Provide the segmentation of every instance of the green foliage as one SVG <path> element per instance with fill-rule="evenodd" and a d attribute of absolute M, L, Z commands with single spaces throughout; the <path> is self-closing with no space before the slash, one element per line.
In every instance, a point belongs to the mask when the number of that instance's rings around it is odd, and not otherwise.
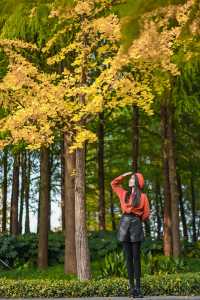
<path fill-rule="evenodd" d="M 192 243 L 185 242 L 184 249 L 183 253 L 185 254 L 183 255 L 189 258 L 199 258 L 200 260 L 200 241 L 196 241 L 198 242 Z"/>
<path fill-rule="evenodd" d="M 122 1 L 122 4 L 116 5 L 113 9 L 114 11 L 118 13 L 122 20 L 123 18 L 124 20 L 124 24 L 122 32 L 123 36 L 123 44 L 125 49 L 127 49 L 135 38 L 137 38 L 140 30 L 138 21 L 141 16 L 146 12 L 151 11 L 157 8 L 163 6 L 161 7 L 166 6 L 170 4 L 177 4 L 186 2 L 183 0 L 147 0 L 149 1 L 141 0 L 125 0 L 127 1 Z"/>
<path fill-rule="evenodd" d="M 141 256 L 142 276 L 148 275 L 161 274 L 172 274 L 186 272 L 190 271 L 189 264 L 185 258 L 181 257 L 176 258 L 172 257 L 168 257 L 161 255 L 152 255 L 150 251 L 146 253 L 142 251 Z M 101 277 L 118 276 L 122 276 L 127 278 L 127 272 L 126 263 L 123 251 L 114 251 L 106 255 L 103 262 L 101 266 Z"/>
<path fill-rule="evenodd" d="M 153 274 L 168 274 L 179 273 L 188 271 L 188 266 L 186 261 L 182 258 L 176 257 L 178 258 L 171 257 L 167 257 L 162 255 L 158 255 L 154 256 L 150 253 L 146 254 L 148 255 L 142 255 L 142 266 L 143 272 L 150 275 Z"/>
<path fill-rule="evenodd" d="M 37 250 L 38 238 L 36 234 L 31 234 L 29 235 L 24 235 L 16 237 L 12 236 L 6 235 L 0 237 L 0 258 L 8 263 L 12 267 L 17 268 L 35 266 L 37 263 Z M 49 265 L 51 265 L 63 262 L 64 252 L 64 236 L 61 234 L 55 233 L 57 234 L 49 234 L 49 248 L 48 252 L 49 260 Z"/>
<path fill-rule="evenodd" d="M 5 278 L 0 279 L 0 293 L 1 297 L 7 297 L 11 298 L 16 297 L 42 297 L 46 298 L 55 297 L 93 297 L 124 296 L 128 296 L 128 280 L 124 278 L 118 278 L 101 279 L 95 280 L 95 279 L 83 281 L 73 280 L 43 280 L 39 279 L 33 280 L 9 280 Z M 193 274 L 191 273 L 178 275 L 174 274 L 172 275 L 146 276 L 142 279 L 141 283 L 144 295 L 189 295 L 191 296 L 200 294 L 200 287 L 199 283 L 200 279 L 200 273 Z"/>
<path fill-rule="evenodd" d="M 102 231 L 98 232 L 99 231 L 94 231 L 89 234 L 89 245 L 91 256 L 91 260 L 96 260 L 101 259 L 105 257 L 105 255 L 118 249 L 119 248 L 119 244 L 113 232 L 106 231 Z"/>
<path fill-rule="evenodd" d="M 0 236 L 0 258 L 8 262 L 11 267 L 18 268 L 25 267 L 36 266 L 37 262 L 37 248 L 38 238 L 36 234 L 29 234 L 16 237 L 8 235 L 4 235 Z M 113 233 L 114 232 L 97 232 L 89 232 L 89 243 L 91 258 L 91 260 L 100 260 L 108 253 L 117 249 L 118 249 L 119 245 Z M 49 236 L 48 248 L 49 264 L 50 266 L 58 264 L 64 263 L 64 235 L 61 233 L 50 233 Z"/>
<path fill-rule="evenodd" d="M 8 63 L 9 63 L 7 58 L 6 57 L 4 52 L 0 49 L 0 79 L 2 79 L 5 75 L 7 71 Z"/>
<path fill-rule="evenodd" d="M 17 267 L 19 268 L 8 270 L 1 270 L 0 275 L 1 278 L 13 279 L 13 280 L 17 279 L 20 280 L 25 279 L 29 280 L 36 279 L 62 280 L 67 279 L 67 280 L 76 279 L 76 276 L 72 274 L 64 274 L 64 266 L 63 264 L 59 264 L 54 266 L 51 266 L 44 270 L 41 270 L 35 267 L 30 266 L 28 262 L 22 266 Z"/>
<path fill-rule="evenodd" d="M 102 268 L 102 277 L 109 277 L 110 275 L 115 276 L 124 277 L 127 272 L 124 257 L 124 255 L 122 251 L 118 252 L 116 252 L 110 253 L 105 256 L 104 262 Z"/>

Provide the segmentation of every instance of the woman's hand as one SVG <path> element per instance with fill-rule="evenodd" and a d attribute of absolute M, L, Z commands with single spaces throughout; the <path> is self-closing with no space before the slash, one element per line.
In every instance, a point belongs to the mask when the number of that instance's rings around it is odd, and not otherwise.
<path fill-rule="evenodd" d="M 129 175 L 132 175 L 134 173 L 132 172 L 127 172 L 121 175 L 124 177 L 125 177 Z"/>

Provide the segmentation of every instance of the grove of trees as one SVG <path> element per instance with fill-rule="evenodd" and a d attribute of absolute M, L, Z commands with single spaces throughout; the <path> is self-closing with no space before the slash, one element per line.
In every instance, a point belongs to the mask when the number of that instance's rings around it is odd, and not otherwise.
<path fill-rule="evenodd" d="M 145 180 L 145 189 L 150 200 L 151 212 L 150 222 L 144 224 L 146 237 L 163 241 L 164 256 L 181 256 L 181 240 L 196 241 L 200 238 L 199 164 L 200 158 L 199 120 L 200 88 L 199 64 L 200 52 L 200 4 L 199 0 L 177 1 L 156 1 L 130 0 L 124 1 L 96 0 L 19 2 L 15 7 L 12 0 L 6 1 L 2 0 L 0 6 L 0 185 L 0 214 L 2 235 L 8 233 L 15 236 L 30 233 L 30 211 L 34 212 L 37 217 L 38 251 L 38 268 L 43 269 L 48 267 L 48 234 L 52 229 L 51 219 L 52 203 L 59 201 L 61 213 L 60 227 L 65 237 L 65 273 L 77 274 L 79 279 L 89 279 L 91 275 L 90 256 L 88 244 L 88 230 L 115 230 L 120 213 L 119 202 L 116 196 L 112 194 L 110 183 L 115 176 L 130 170 L 143 172 Z"/>

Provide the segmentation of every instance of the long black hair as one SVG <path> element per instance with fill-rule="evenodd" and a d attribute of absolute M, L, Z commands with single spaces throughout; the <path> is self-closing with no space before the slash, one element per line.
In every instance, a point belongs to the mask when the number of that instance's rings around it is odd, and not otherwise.
<path fill-rule="evenodd" d="M 132 207 L 136 207 L 139 206 L 140 202 L 141 194 L 141 190 L 139 186 L 139 183 L 138 176 L 135 174 L 134 173 L 135 181 L 134 191 L 131 203 Z M 125 201 L 127 203 L 130 196 L 131 196 L 132 189 L 133 188 L 129 186 L 129 188 L 126 194 Z"/>

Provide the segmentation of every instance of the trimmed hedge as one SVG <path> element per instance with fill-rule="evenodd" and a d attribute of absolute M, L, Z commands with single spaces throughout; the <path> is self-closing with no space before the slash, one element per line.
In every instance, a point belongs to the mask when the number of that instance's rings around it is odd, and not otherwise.
<path fill-rule="evenodd" d="M 116 296 L 128 296 L 128 280 L 124 278 L 117 278 L 92 280 L 87 281 L 71 280 L 12 280 L 4 278 L 0 278 L 0 297 L 13 297 L 11 298 L 20 297 L 73 297 L 86 297 L 97 296 L 101 297 Z M 174 295 L 191 296 L 200 295 L 200 273 L 188 273 L 186 274 L 180 274 L 152 276 L 147 275 L 141 279 L 142 288 L 144 295 Z"/>

